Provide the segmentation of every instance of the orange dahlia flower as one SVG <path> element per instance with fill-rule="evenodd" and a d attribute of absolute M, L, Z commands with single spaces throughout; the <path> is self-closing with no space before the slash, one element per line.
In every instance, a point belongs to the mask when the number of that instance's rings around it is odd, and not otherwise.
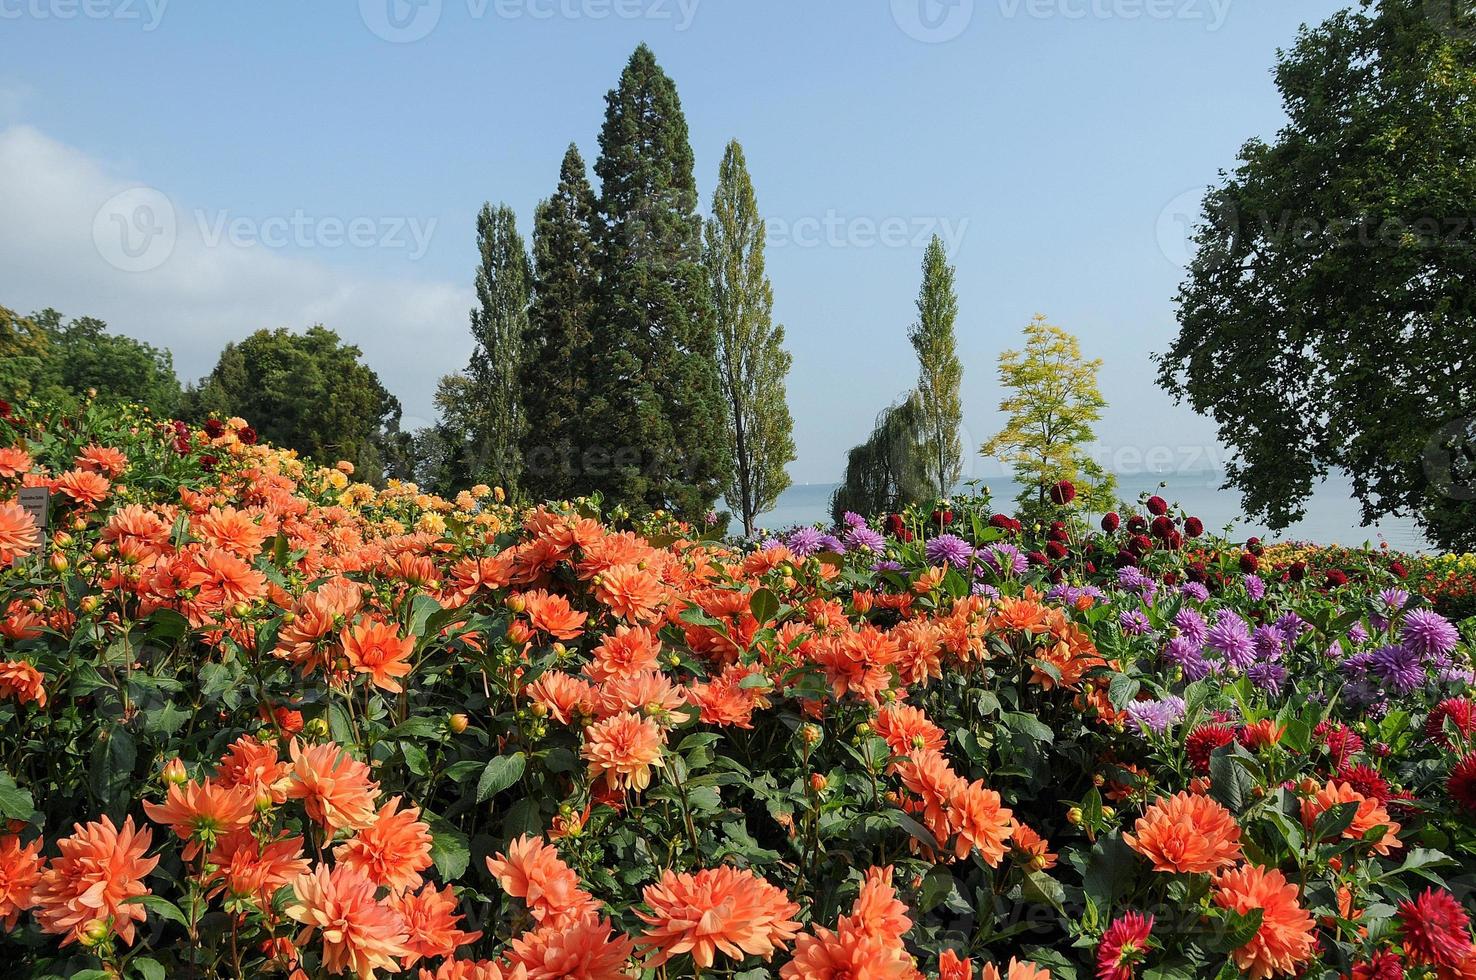
<path fill-rule="evenodd" d="M 905 947 L 859 929 L 852 922 L 842 921 L 834 932 L 821 927 L 796 939 L 794 958 L 780 970 L 781 980 L 922 980 L 922 976 Z"/>
<path fill-rule="evenodd" d="M 144 801 L 143 809 L 152 821 L 169 826 L 180 839 L 187 842 L 182 856 L 189 861 L 203 849 L 213 848 L 218 839 L 248 828 L 255 813 L 255 793 L 251 788 L 243 786 L 223 787 L 207 778 L 202 782 L 170 783 L 163 805 Z"/>
<path fill-rule="evenodd" d="M 98 473 L 81 470 L 72 470 L 65 473 L 56 481 L 55 489 L 70 498 L 72 502 L 86 509 L 92 509 L 105 500 L 111 487 L 110 482 Z"/>
<path fill-rule="evenodd" d="M 997 867 L 1003 858 L 1015 827 L 1012 810 L 1002 807 L 1001 795 L 985 786 L 982 780 L 967 783 L 961 778 L 954 785 L 949 800 L 948 824 L 950 830 L 956 835 L 952 851 L 960 860 L 976 849 L 984 861 L 991 867 Z"/>
<path fill-rule="evenodd" d="M 374 686 L 391 693 L 400 693 L 404 690 L 397 680 L 410 674 L 412 667 L 409 661 L 414 649 L 414 638 L 400 638 L 396 626 L 373 618 L 365 618 L 353 627 L 342 632 L 341 639 L 345 656 L 350 666 L 355 672 L 368 675 Z"/>
<path fill-rule="evenodd" d="M 42 842 L 39 838 L 28 845 L 22 845 L 19 837 L 15 835 L 0 836 L 0 924 L 7 930 L 13 930 L 22 912 L 30 908 L 32 904 L 32 891 L 39 879 L 43 862 L 40 853 Z"/>
<path fill-rule="evenodd" d="M 916 751 L 926 749 L 941 753 L 945 743 L 943 730 L 933 723 L 922 710 L 914 706 L 894 703 L 883 706 L 877 713 L 873 726 L 876 734 L 885 740 L 894 755 L 906 756 Z"/>
<path fill-rule="evenodd" d="M 642 950 L 653 954 L 645 966 L 656 967 L 681 954 L 690 954 L 695 964 L 704 971 L 713 965 L 717 951 L 738 960 L 753 954 L 768 959 L 774 951 L 793 941 L 801 927 L 793 918 L 800 908 L 780 889 L 749 871 L 723 867 L 701 870 L 694 874 L 666 871 L 659 883 L 645 887 L 643 897 L 651 913 L 636 913 L 649 926 L 638 943 Z"/>
<path fill-rule="evenodd" d="M 61 854 L 52 860 L 32 891 L 36 921 L 44 932 L 63 936 L 62 947 L 79 940 L 92 923 L 106 923 L 126 945 L 132 945 L 137 924 L 146 920 L 145 906 L 127 900 L 151 893 L 142 880 L 156 868 L 159 858 L 145 856 L 152 843 L 151 829 L 136 830 L 131 815 L 119 829 L 106 814 L 98 822 L 74 825 L 74 835 L 57 842 Z"/>
<path fill-rule="evenodd" d="M 1385 808 L 1378 800 L 1367 797 L 1353 789 L 1350 784 L 1331 781 L 1301 801 L 1301 814 L 1304 827 L 1311 830 L 1322 813 L 1342 804 L 1357 804 L 1357 809 L 1352 821 L 1342 832 L 1342 839 L 1362 840 L 1369 831 L 1381 826 L 1386 829 L 1379 840 L 1373 844 L 1374 851 L 1384 856 L 1403 845 L 1396 835 L 1402 826 L 1392 819 Z"/>
<path fill-rule="evenodd" d="M 0 661 L 0 700 L 13 699 L 22 704 L 34 702 L 40 709 L 47 705 L 47 694 L 44 687 L 44 675 L 32 665 L 24 661 Z"/>
<path fill-rule="evenodd" d="M 25 449 L 18 447 L 2 447 L 0 451 L 0 479 L 10 479 L 30 471 L 32 464 L 32 459 Z"/>
<path fill-rule="evenodd" d="M 372 980 L 376 970 L 399 973 L 401 959 L 411 954 L 405 943 L 409 937 L 400 914 L 375 898 L 376 886 L 356 870 L 342 866 L 331 868 L 321 865 L 313 872 L 299 876 L 292 884 L 294 896 L 285 909 L 286 916 L 304 925 L 295 942 L 300 946 L 316 932 L 321 935 L 324 967 L 331 974 L 354 973 L 363 980 Z"/>
<path fill-rule="evenodd" d="M 574 611 L 564 597 L 541 590 L 532 590 L 519 596 L 532 628 L 559 640 L 570 640 L 579 636 L 587 619 L 587 613 Z"/>
<path fill-rule="evenodd" d="M 216 769 L 215 780 L 219 786 L 227 788 L 238 786 L 248 786 L 258 799 L 265 798 L 278 805 L 286 801 L 289 780 L 287 763 L 281 762 L 276 744 L 264 743 L 249 735 L 243 735 L 231 744 Z"/>
<path fill-rule="evenodd" d="M 16 503 L 0 503 L 0 565 L 9 566 L 14 560 L 35 552 L 40 546 L 40 539 L 35 522 L 28 511 Z"/>
<path fill-rule="evenodd" d="M 641 673 L 658 669 L 658 658 L 661 648 L 661 642 L 655 631 L 643 626 L 630 627 L 622 625 L 617 627 L 614 633 L 607 636 L 592 652 L 592 660 L 584 672 L 597 683 L 614 678 L 630 677 Z"/>
<path fill-rule="evenodd" d="M 561 724 L 570 724 L 580 717 L 586 718 L 594 716 L 599 698 L 596 688 L 586 680 L 558 671 L 551 670 L 543 673 L 524 688 L 524 694 L 537 704 L 546 709 L 550 717 Z"/>
<path fill-rule="evenodd" d="M 556 848 L 546 844 L 540 838 L 524 835 L 510 843 L 506 853 L 487 859 L 487 867 L 506 893 L 525 902 L 536 922 L 558 926 L 568 925 L 600 909 L 599 902 L 581 888 L 578 877 L 561 859 Z"/>
<path fill-rule="evenodd" d="M 420 886 L 423 881 L 421 873 L 432 865 L 430 827 L 419 819 L 420 808 L 412 806 L 400 811 L 401 797 L 396 796 L 387 801 L 380 809 L 374 822 L 334 848 L 334 856 L 339 865 L 356 869 L 375 884 L 397 894 Z"/>
<path fill-rule="evenodd" d="M 422 967 L 418 974 L 418 980 L 528 980 L 528 974 L 522 966 L 513 967 L 494 961 L 478 960 L 445 960 L 434 973 Z"/>
<path fill-rule="evenodd" d="M 634 564 L 621 564 L 606 569 L 597 576 L 594 592 L 595 598 L 609 609 L 615 616 L 630 622 L 640 623 L 654 620 L 663 597 L 661 582 L 651 571 Z"/>
<path fill-rule="evenodd" d="M 1029 962 L 1022 962 L 1012 957 L 1009 962 L 1005 973 L 1001 974 L 999 968 L 993 964 L 986 964 L 983 969 L 981 980 L 1052 980 L 1049 970 L 1037 966 Z"/>
<path fill-rule="evenodd" d="M 1300 965 L 1310 960 L 1313 953 L 1313 918 L 1299 903 L 1297 886 L 1287 882 L 1279 870 L 1268 870 L 1248 864 L 1234 870 L 1222 872 L 1217 876 L 1214 899 L 1221 907 L 1245 914 L 1257 908 L 1263 911 L 1262 924 L 1250 941 L 1232 952 L 1232 956 L 1238 967 L 1252 980 L 1261 980 L 1279 974 L 1296 974 Z"/>
<path fill-rule="evenodd" d="M 327 743 L 302 747 L 295 738 L 290 747 L 290 767 L 287 793 L 288 799 L 302 799 L 308 816 L 332 832 L 344 829 L 358 830 L 369 826 L 376 818 L 374 801 L 379 792 L 379 784 L 371 779 L 369 767 L 353 758 L 336 744 Z"/>
<path fill-rule="evenodd" d="M 303 839 L 299 837 L 282 837 L 266 842 L 259 841 L 252 833 L 243 831 L 222 839 L 207 857 L 207 862 L 217 868 L 209 880 L 220 883 L 212 892 L 212 896 L 223 891 L 233 898 L 252 900 L 261 909 L 269 908 L 276 892 L 309 870 L 309 862 L 303 855 Z"/>
<path fill-rule="evenodd" d="M 90 443 L 76 458 L 75 463 L 79 469 L 118 477 L 126 470 L 128 462 L 127 455 L 117 448 Z"/>
<path fill-rule="evenodd" d="M 626 966 L 634 949 L 634 940 L 615 930 L 609 920 L 590 915 L 561 927 L 546 924 L 510 942 L 507 956 L 513 966 L 524 969 L 529 980 L 624 980 L 630 976 Z"/>
<path fill-rule="evenodd" d="M 1181 792 L 1173 796 L 1156 800 L 1135 823 L 1135 834 L 1124 834 L 1124 842 L 1153 862 L 1155 871 L 1170 873 L 1212 873 L 1222 868 L 1233 867 L 1241 858 L 1240 829 L 1228 810 L 1210 797 Z"/>
<path fill-rule="evenodd" d="M 664 731 L 655 720 L 627 712 L 615 715 L 589 726 L 585 731 L 581 756 L 589 762 L 591 778 L 603 780 L 613 789 L 643 790 L 650 784 L 652 767 L 663 766 L 662 754 L 665 743 Z"/>
<path fill-rule="evenodd" d="M 416 891 L 390 896 L 389 903 L 401 915 L 407 934 L 405 945 L 409 952 L 404 961 L 405 968 L 412 966 L 421 958 L 454 956 L 457 947 L 474 942 L 482 936 L 481 931 L 466 932 L 459 928 L 463 917 L 457 913 L 457 900 L 450 885 L 438 892 L 433 884 L 426 884 Z"/>

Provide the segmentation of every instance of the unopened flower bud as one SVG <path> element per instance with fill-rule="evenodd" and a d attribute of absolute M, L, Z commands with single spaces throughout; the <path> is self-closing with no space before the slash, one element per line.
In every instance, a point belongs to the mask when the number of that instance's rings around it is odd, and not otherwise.
<path fill-rule="evenodd" d="M 182 785 L 188 781 L 188 774 L 185 766 L 180 758 L 176 757 L 165 763 L 161 773 L 162 782 L 169 785 Z"/>
<path fill-rule="evenodd" d="M 465 732 L 469 726 L 469 719 L 467 715 L 463 713 L 454 713 L 449 716 L 447 722 L 449 730 L 455 734 L 461 734 Z"/>

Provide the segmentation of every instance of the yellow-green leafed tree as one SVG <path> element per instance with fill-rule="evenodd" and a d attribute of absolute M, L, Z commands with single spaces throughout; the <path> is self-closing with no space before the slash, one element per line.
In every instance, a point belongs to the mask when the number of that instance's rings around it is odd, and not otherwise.
<path fill-rule="evenodd" d="M 1087 455 L 1084 447 L 1094 439 L 1093 427 L 1105 405 L 1096 380 L 1102 361 L 1084 361 L 1078 338 L 1037 315 L 1024 329 L 1024 347 L 1002 352 L 999 363 L 999 381 L 1007 393 L 999 408 L 1008 415 L 1005 427 L 980 449 L 983 455 L 997 458 L 1011 467 L 1022 488 L 1017 500 L 1023 514 L 1039 514 L 1048 507 L 1050 488 L 1063 479 L 1074 483 L 1083 507 L 1106 510 L 1114 504 L 1115 480 Z"/>

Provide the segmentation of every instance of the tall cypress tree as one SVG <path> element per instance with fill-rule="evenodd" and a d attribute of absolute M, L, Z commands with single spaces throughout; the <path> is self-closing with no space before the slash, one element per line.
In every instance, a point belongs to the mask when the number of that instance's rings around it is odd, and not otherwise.
<path fill-rule="evenodd" d="M 526 425 L 523 447 L 526 490 L 537 499 L 568 499 L 597 489 L 584 473 L 581 457 L 586 440 L 585 411 L 589 401 L 591 324 L 598 280 L 596 241 L 597 204 L 586 174 L 585 162 L 572 143 L 564 156 L 557 192 L 536 209 L 533 234 L 533 297 L 524 352 L 525 363 L 536 367 L 538 382 L 523 386 L 523 403 Z"/>
<path fill-rule="evenodd" d="M 962 415 L 960 387 L 962 375 L 954 328 L 958 307 L 954 286 L 955 271 L 948 263 L 942 241 L 935 235 L 926 249 L 923 264 L 923 279 L 917 304 L 919 318 L 908 333 L 919 360 L 918 404 L 924 440 L 922 448 L 927 473 L 940 499 L 948 496 L 960 475 L 961 445 L 959 431 Z"/>
<path fill-rule="evenodd" d="M 705 257 L 717 321 L 719 378 L 727 412 L 728 447 L 734 463 L 724 494 L 742 522 L 745 535 L 752 534 L 756 516 L 772 508 L 781 492 L 791 484 L 785 466 L 795 458 L 791 417 L 787 406 L 785 381 L 792 359 L 783 346 L 784 328 L 772 320 L 773 289 L 764 269 L 765 230 L 741 145 L 735 140 L 729 143 L 720 167 L 718 185 L 713 198 L 713 218 L 706 224 Z"/>
<path fill-rule="evenodd" d="M 524 424 L 521 396 L 524 338 L 528 330 L 531 271 L 524 244 L 517 230 L 515 213 L 508 206 L 484 204 L 477 221 L 480 260 L 476 275 L 477 306 L 470 312 L 471 329 L 476 345 L 466 372 L 471 382 L 471 429 L 474 434 L 471 477 L 515 491 L 523 474 L 520 447 Z"/>
<path fill-rule="evenodd" d="M 724 406 L 716 365 L 716 328 L 701 255 L 702 225 L 687 126 L 674 84 L 661 70 L 649 48 L 642 44 L 631 57 L 616 88 L 609 93 L 596 171 L 601 181 L 601 278 L 593 335 L 593 392 L 587 470 L 612 500 L 637 510 L 671 508 L 691 516 L 713 505 L 729 473 Z"/>

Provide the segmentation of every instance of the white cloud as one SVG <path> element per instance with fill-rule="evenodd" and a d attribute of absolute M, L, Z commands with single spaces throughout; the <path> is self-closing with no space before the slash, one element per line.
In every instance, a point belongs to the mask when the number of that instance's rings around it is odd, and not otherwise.
<path fill-rule="evenodd" d="M 107 321 L 114 330 L 172 350 L 181 379 L 191 380 L 210 370 L 223 344 L 263 327 L 301 329 L 319 321 L 359 347 L 389 389 L 404 402 L 407 425 L 429 421 L 437 377 L 464 364 L 470 347 L 465 314 L 474 301 L 470 287 L 450 282 L 376 277 L 268 246 L 244 242 L 242 234 L 215 235 L 209 203 L 172 201 L 167 190 L 115 173 L 94 158 L 27 125 L 0 128 L 0 270 L 0 304 L 24 312 L 51 306 L 70 316 L 91 315 Z M 257 222 L 243 237 L 270 240 L 280 230 L 292 241 L 301 236 L 293 215 L 284 215 L 277 230 Z M 376 225 L 358 229 L 371 237 L 400 236 L 409 255 L 415 244 L 411 231 L 382 218 Z M 305 232 L 320 245 L 354 233 L 354 228 L 319 222 Z"/>

